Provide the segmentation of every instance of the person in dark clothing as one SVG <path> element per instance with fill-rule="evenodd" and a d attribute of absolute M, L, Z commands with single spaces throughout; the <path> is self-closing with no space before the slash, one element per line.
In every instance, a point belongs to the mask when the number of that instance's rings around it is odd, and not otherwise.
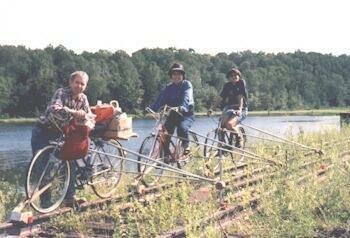
<path fill-rule="evenodd" d="M 224 86 L 219 96 L 215 100 L 212 106 L 208 111 L 208 114 L 211 114 L 213 109 L 217 107 L 222 103 L 224 108 L 223 110 L 222 119 L 222 127 L 226 128 L 235 132 L 237 136 L 236 145 L 238 147 L 242 147 L 243 139 L 236 127 L 236 126 L 246 118 L 248 113 L 248 100 L 246 84 L 245 80 L 241 76 L 241 72 L 235 68 L 231 68 L 227 74 L 227 78 L 230 80 Z"/>
<path fill-rule="evenodd" d="M 178 107 L 178 111 L 183 115 L 181 116 L 174 111 L 171 111 L 165 123 L 165 127 L 168 133 L 168 134 L 172 135 L 177 127 L 177 134 L 182 140 L 182 146 L 184 150 L 184 154 L 189 154 L 189 132 L 188 132 L 194 121 L 194 109 L 193 88 L 191 82 L 185 78 L 185 73 L 183 65 L 178 63 L 174 63 L 169 70 L 169 74 L 171 81 L 160 94 L 154 104 L 149 107 L 154 111 L 158 111 L 162 106 L 167 105 L 171 107 Z M 170 138 L 167 139 L 164 154 L 165 162 L 169 162 L 169 157 L 170 153 L 169 148 Z"/>

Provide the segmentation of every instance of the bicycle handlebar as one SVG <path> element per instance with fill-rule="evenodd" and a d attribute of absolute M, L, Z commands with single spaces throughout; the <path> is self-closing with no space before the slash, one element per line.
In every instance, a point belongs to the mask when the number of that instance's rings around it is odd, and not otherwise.
<path fill-rule="evenodd" d="M 145 110 L 146 111 L 152 114 L 158 114 L 149 107 L 146 107 Z"/>
<path fill-rule="evenodd" d="M 151 108 L 147 107 L 146 106 L 145 111 L 149 112 L 156 120 L 159 120 L 163 115 L 169 116 L 169 112 L 172 111 L 176 112 L 177 113 L 182 117 L 184 115 L 180 112 L 179 107 L 171 107 L 167 105 L 165 105 L 161 107 L 159 111 L 160 111 L 160 113 L 153 111 Z"/>
<path fill-rule="evenodd" d="M 72 115 L 72 110 L 66 107 L 63 107 L 63 108 L 56 110 L 55 109 L 52 113 L 51 111 L 51 116 L 52 116 L 56 119 L 60 120 L 61 121 L 67 121 L 71 119 Z"/>
<path fill-rule="evenodd" d="M 164 105 L 161 111 L 164 112 L 161 114 L 169 116 L 169 113 L 172 111 L 176 112 L 176 113 L 182 117 L 183 117 L 183 114 L 180 112 L 179 107 L 171 107 L 167 105 Z"/>

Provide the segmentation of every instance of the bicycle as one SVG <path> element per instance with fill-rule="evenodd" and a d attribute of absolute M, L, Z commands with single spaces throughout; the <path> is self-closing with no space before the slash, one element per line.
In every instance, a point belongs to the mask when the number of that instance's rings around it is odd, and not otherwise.
<path fill-rule="evenodd" d="M 122 174 L 125 154 L 120 143 L 116 140 L 105 140 L 102 138 L 90 137 L 90 148 L 86 157 L 77 161 L 67 161 L 59 159 L 60 150 L 64 144 L 65 138 L 64 134 L 59 124 L 66 124 L 72 119 L 71 115 L 64 110 L 59 110 L 59 112 L 51 115 L 50 119 L 61 133 L 55 141 L 50 141 L 50 144 L 37 152 L 32 159 L 28 167 L 25 188 L 27 198 L 32 208 L 41 213 L 45 213 L 50 212 L 58 208 L 64 199 L 71 181 L 71 174 L 76 172 L 76 178 L 75 185 L 77 189 L 81 189 L 86 185 L 91 186 L 95 194 L 101 198 L 106 198 L 111 196 L 115 193 Z M 73 171 L 71 164 L 75 163 L 77 170 Z"/>
<path fill-rule="evenodd" d="M 156 124 L 152 133 L 144 139 L 138 153 L 149 157 L 151 159 L 146 159 L 140 155 L 137 160 L 147 164 L 138 163 L 137 169 L 140 175 L 141 181 L 147 186 L 153 185 L 159 181 L 163 174 L 164 170 L 164 166 L 156 161 L 166 162 L 164 160 L 164 148 L 168 135 L 165 128 L 164 124 L 171 111 L 175 112 L 182 116 L 178 111 L 176 107 L 170 107 L 166 105 L 160 110 L 160 114 L 155 112 L 149 108 L 145 109 L 156 119 Z M 185 155 L 183 149 L 181 145 L 181 141 L 179 138 L 174 141 L 174 139 L 170 139 L 169 147 L 170 153 L 170 161 L 168 161 L 169 164 L 178 168 L 181 169 L 187 164 L 188 164 L 192 157 L 191 154 L 192 153 Z M 198 142 L 197 136 L 193 131 L 189 131 L 190 138 L 190 142 Z"/>
<path fill-rule="evenodd" d="M 238 134 L 223 127 L 223 117 L 221 116 L 218 122 L 217 127 L 212 129 L 208 132 L 204 143 L 205 143 L 203 151 L 204 156 L 207 160 L 207 167 L 215 172 L 218 170 L 219 164 L 217 160 L 213 161 L 209 160 L 213 157 L 216 157 L 220 155 L 220 151 L 222 155 L 230 154 L 229 155 L 234 163 L 242 159 L 245 155 L 238 155 L 239 158 L 236 158 L 236 154 L 228 152 L 227 150 L 233 150 L 237 145 L 237 137 L 240 136 L 243 140 L 243 145 L 238 149 L 244 150 L 247 142 L 247 138 L 246 133 L 244 128 L 239 124 L 236 127 L 238 131 Z M 222 148 L 226 150 L 221 150 L 217 148 Z M 210 161 L 212 164 L 210 165 Z"/>

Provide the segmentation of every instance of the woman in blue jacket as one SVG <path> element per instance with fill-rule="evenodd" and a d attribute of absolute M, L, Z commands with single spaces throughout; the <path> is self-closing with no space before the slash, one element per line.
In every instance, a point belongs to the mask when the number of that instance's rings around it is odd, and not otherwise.
<path fill-rule="evenodd" d="M 191 82 L 185 78 L 185 73 L 183 65 L 178 63 L 174 63 L 170 68 L 169 73 L 170 79 L 171 81 L 160 94 L 154 104 L 149 107 L 154 111 L 158 111 L 162 106 L 167 105 L 171 107 L 178 107 L 178 111 L 184 116 L 178 116 L 180 115 L 172 110 L 165 123 L 165 127 L 168 133 L 171 135 L 174 133 L 175 128 L 177 128 L 177 135 L 181 138 L 183 138 L 182 142 L 182 146 L 184 150 L 185 155 L 190 152 L 189 147 L 189 132 L 188 132 L 194 121 L 194 109 L 193 88 Z M 164 152 L 164 156 L 165 162 L 169 162 L 169 157 L 170 153 L 169 148 L 170 138 L 168 138 L 165 148 Z"/>

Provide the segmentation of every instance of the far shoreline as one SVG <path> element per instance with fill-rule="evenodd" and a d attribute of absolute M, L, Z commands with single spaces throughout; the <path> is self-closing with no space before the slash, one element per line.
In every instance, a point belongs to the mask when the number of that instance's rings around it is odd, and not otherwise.
<path fill-rule="evenodd" d="M 299 110 L 289 110 L 291 111 L 286 110 L 268 111 L 269 110 L 261 111 L 249 111 L 248 114 L 249 117 L 266 116 L 335 116 L 341 114 L 339 113 L 349 112 L 349 109 L 343 108 L 336 108 L 334 109 L 321 109 Z M 31 124 L 36 122 L 38 118 L 8 118 L 4 119 L 0 119 L 0 124 Z M 141 115 L 139 115 L 129 114 L 129 116 L 139 119 L 149 118 L 149 117 Z M 208 116 L 206 112 L 198 112 L 194 114 L 197 117 L 204 117 Z M 213 113 L 214 116 L 218 116 L 222 113 L 218 111 Z"/>

